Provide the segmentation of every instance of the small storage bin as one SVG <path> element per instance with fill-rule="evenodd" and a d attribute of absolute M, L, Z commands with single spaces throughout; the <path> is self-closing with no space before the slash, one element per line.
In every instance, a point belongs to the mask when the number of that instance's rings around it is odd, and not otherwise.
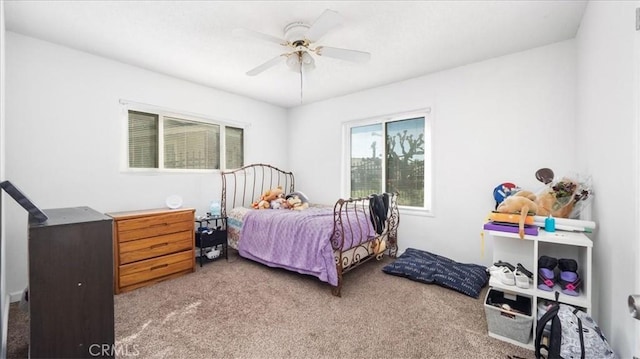
<path fill-rule="evenodd" d="M 484 305 L 488 328 L 489 332 L 526 344 L 530 340 L 533 321 L 531 313 L 531 298 L 524 296 L 506 293 L 490 288 L 487 293 Z M 512 310 L 506 310 L 501 306 L 506 303 Z"/>

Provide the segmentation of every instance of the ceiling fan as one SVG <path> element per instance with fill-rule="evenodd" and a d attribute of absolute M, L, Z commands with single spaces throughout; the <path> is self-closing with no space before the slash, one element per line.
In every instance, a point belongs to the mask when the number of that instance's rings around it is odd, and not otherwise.
<path fill-rule="evenodd" d="M 250 76 L 255 76 L 283 62 L 292 70 L 301 73 L 315 68 L 315 61 L 312 55 L 328 57 L 359 63 L 366 63 L 372 55 L 368 52 L 323 46 L 314 46 L 316 42 L 329 31 L 342 23 L 342 17 L 338 12 L 327 9 L 316 19 L 312 25 L 302 22 L 293 22 L 284 27 L 284 39 L 270 35 L 243 28 L 236 29 L 232 32 L 236 36 L 250 37 L 278 44 L 286 48 L 286 52 L 279 55 L 250 70 L 246 74 Z"/>

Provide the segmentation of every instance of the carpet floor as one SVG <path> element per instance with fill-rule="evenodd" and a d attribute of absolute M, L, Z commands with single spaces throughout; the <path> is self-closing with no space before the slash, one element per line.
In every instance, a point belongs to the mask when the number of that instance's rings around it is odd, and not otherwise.
<path fill-rule="evenodd" d="M 332 296 L 328 285 L 313 277 L 264 266 L 239 257 L 234 251 L 230 251 L 229 261 L 221 259 L 197 268 L 195 273 L 115 296 L 115 316 L 116 356 L 122 358 L 381 358 L 534 358 L 534 352 L 488 337 L 483 301 L 486 287 L 478 300 L 435 285 L 427 285 L 382 273 L 381 268 L 393 259 L 372 261 L 346 274 L 341 298 Z M 28 352 L 28 316 L 12 303 L 9 317 L 8 358 L 25 358 Z"/>

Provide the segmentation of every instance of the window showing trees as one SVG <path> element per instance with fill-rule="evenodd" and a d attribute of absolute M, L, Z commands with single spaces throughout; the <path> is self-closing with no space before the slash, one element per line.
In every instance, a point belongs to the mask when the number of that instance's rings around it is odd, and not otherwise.
<path fill-rule="evenodd" d="M 430 209 L 430 204 L 428 200 L 429 178 L 425 175 L 430 172 L 430 164 L 427 151 L 429 138 L 427 113 L 407 116 L 400 116 L 382 120 L 374 120 L 358 125 L 348 125 L 349 135 L 350 196 L 355 197 L 362 197 L 373 193 L 388 192 L 396 192 L 400 193 L 398 205 L 426 209 Z"/>

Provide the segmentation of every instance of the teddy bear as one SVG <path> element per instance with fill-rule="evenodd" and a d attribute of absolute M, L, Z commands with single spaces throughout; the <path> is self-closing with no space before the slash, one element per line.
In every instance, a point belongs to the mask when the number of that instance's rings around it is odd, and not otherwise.
<path fill-rule="evenodd" d="M 252 208 L 257 209 L 271 209 L 271 203 L 277 199 L 282 197 L 284 192 L 283 191 L 282 186 L 277 186 L 277 187 L 267 190 L 261 195 L 260 199 L 252 203 Z"/>
<path fill-rule="evenodd" d="M 270 203 L 264 200 L 260 200 L 252 203 L 252 208 L 257 209 L 270 209 Z"/>
<path fill-rule="evenodd" d="M 283 196 L 279 196 L 279 197 L 271 201 L 270 202 L 270 208 L 273 209 L 285 209 L 287 208 L 283 205 L 287 202 L 286 201 Z"/>
<path fill-rule="evenodd" d="M 385 241 L 381 239 L 376 239 L 371 242 L 371 250 L 378 261 L 382 258 L 384 253 L 383 253 L 386 248 L 386 241 Z"/>
<path fill-rule="evenodd" d="M 286 202 L 289 204 L 286 206 L 290 209 L 295 210 L 303 210 L 309 207 L 308 202 L 303 202 L 301 198 L 297 195 L 288 195 L 287 198 Z"/>

